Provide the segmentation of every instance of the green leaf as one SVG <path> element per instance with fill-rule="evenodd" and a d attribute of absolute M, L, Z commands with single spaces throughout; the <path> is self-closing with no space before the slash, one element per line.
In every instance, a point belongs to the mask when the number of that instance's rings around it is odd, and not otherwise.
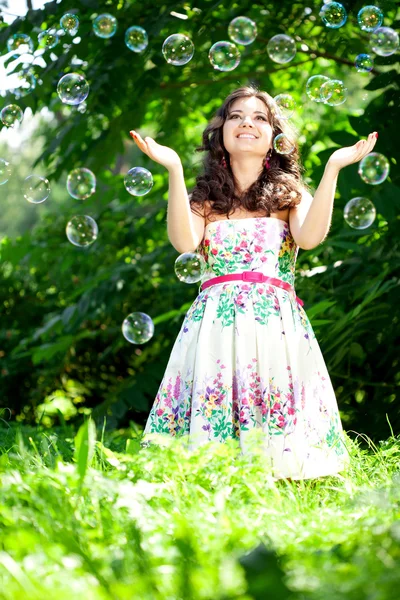
<path fill-rule="evenodd" d="M 93 420 L 89 417 L 79 429 L 77 434 L 74 439 L 75 444 L 74 453 L 74 458 L 77 465 L 77 469 L 80 479 L 81 484 L 92 460 L 94 453 L 96 438 L 96 428 Z"/>

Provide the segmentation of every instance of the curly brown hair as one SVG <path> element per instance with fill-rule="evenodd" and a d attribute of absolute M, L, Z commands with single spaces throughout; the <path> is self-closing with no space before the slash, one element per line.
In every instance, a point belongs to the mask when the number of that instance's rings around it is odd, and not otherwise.
<path fill-rule="evenodd" d="M 302 178 L 303 167 L 300 163 L 295 129 L 284 119 L 279 118 L 279 110 L 275 100 L 267 93 L 251 85 L 238 88 L 229 94 L 202 134 L 202 145 L 196 148 L 196 152 L 207 151 L 203 161 L 204 172 L 196 177 L 196 184 L 189 196 L 191 209 L 202 216 L 207 202 L 211 207 L 207 217 L 212 213 L 228 215 L 239 207 L 250 212 L 259 212 L 265 210 L 267 216 L 274 212 L 281 211 L 300 204 L 303 189 L 309 190 Z M 244 97 L 256 97 L 264 102 L 272 128 L 273 138 L 282 132 L 293 142 L 294 150 L 289 154 L 279 154 L 273 148 L 270 158 L 270 169 L 264 167 L 258 179 L 244 192 L 238 195 L 233 174 L 230 166 L 229 155 L 223 144 L 223 126 L 228 116 L 231 107 L 235 100 Z M 224 156 L 226 161 L 226 169 L 221 163 Z"/>

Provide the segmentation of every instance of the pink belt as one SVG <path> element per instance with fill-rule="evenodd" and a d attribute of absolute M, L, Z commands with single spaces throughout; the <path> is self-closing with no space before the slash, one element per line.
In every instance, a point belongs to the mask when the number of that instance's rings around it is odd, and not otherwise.
<path fill-rule="evenodd" d="M 294 288 L 289 284 L 277 278 L 267 276 L 260 272 L 250 271 L 246 271 L 241 273 L 235 273 L 212 278 L 201 285 L 201 291 L 212 285 L 224 282 L 236 280 L 240 280 L 248 282 L 257 282 L 262 283 L 267 282 L 273 285 L 294 293 Z M 296 294 L 296 300 L 302 307 L 304 303 Z"/>

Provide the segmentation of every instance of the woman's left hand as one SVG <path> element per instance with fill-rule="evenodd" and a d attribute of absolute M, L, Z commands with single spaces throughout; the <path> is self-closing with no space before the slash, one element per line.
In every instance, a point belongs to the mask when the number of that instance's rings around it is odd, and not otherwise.
<path fill-rule="evenodd" d="M 351 164 L 358 162 L 373 150 L 377 140 L 377 133 L 373 132 L 368 136 L 367 140 L 360 140 L 355 144 L 351 146 L 342 148 L 335 151 L 328 160 L 328 164 L 333 166 L 339 170 Z"/>

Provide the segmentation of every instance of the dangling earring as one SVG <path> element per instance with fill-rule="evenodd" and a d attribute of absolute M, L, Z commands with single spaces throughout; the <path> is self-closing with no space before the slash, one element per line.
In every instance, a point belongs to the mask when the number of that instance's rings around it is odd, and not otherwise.
<path fill-rule="evenodd" d="M 227 168 L 227 165 L 225 157 L 223 156 L 222 160 L 221 161 L 221 165 L 225 168 Z"/>
<path fill-rule="evenodd" d="M 265 168 L 268 169 L 270 168 L 270 158 L 272 154 L 272 150 L 270 149 L 267 154 L 266 156 L 265 163 Z"/>

